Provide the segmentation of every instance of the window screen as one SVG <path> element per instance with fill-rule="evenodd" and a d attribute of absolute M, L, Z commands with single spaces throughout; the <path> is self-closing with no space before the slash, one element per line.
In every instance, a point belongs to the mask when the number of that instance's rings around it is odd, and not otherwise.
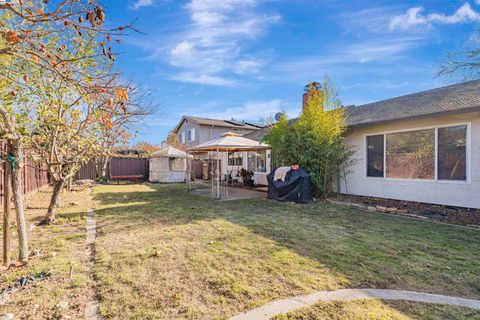
<path fill-rule="evenodd" d="M 377 135 L 375 136 L 371 136 L 367 137 L 367 176 L 372 177 L 384 177 L 384 135 Z"/>
<path fill-rule="evenodd" d="M 466 180 L 467 175 L 466 172 L 466 144 L 467 126 L 463 125 L 459 126 L 438 129 L 438 179 L 443 180 Z"/>

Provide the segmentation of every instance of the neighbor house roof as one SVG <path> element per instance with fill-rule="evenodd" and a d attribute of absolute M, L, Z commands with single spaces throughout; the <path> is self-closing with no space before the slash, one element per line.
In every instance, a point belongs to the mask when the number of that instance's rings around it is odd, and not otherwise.
<path fill-rule="evenodd" d="M 183 116 L 175 128 L 175 132 L 179 129 L 182 123 L 187 119 L 198 124 L 202 125 L 222 127 L 239 129 L 252 130 L 257 130 L 262 127 L 250 123 L 244 122 L 237 122 L 233 120 L 223 120 L 206 118 L 191 116 Z"/>
<path fill-rule="evenodd" d="M 347 112 L 347 123 L 349 127 L 356 127 L 372 125 L 389 121 L 413 119 L 440 115 L 462 113 L 471 111 L 480 110 L 480 80 L 476 80 L 438 88 L 362 105 L 345 107 Z M 244 137 L 260 141 L 268 131 L 268 128 L 263 128 L 257 131 L 245 134 Z M 291 124 L 295 123 L 298 119 L 288 120 Z"/>

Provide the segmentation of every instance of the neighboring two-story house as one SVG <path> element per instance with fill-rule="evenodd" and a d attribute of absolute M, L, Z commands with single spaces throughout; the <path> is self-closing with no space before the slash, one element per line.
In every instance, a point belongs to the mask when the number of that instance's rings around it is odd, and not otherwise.
<path fill-rule="evenodd" d="M 180 143 L 185 144 L 188 149 L 211 140 L 221 137 L 223 133 L 234 132 L 243 135 L 260 129 L 262 127 L 256 125 L 244 122 L 240 122 L 233 120 L 221 120 L 197 117 L 189 116 L 183 116 L 173 131 L 177 134 Z"/>
<path fill-rule="evenodd" d="M 249 123 L 232 120 L 222 120 L 188 116 L 183 116 L 174 130 L 178 137 L 180 143 L 185 144 L 188 149 L 196 146 L 211 140 L 216 139 L 229 132 L 233 132 L 242 135 L 254 132 L 261 129 L 263 127 Z M 254 171 L 254 179 L 257 184 L 267 184 L 266 176 L 270 171 L 270 166 L 269 151 L 264 151 L 258 152 L 233 152 L 222 155 L 221 163 L 222 173 L 230 173 L 235 177 L 241 169 L 244 168 Z M 200 163 L 196 161 L 194 171 L 197 178 L 203 177 L 204 167 L 207 164 L 206 159 L 208 159 L 208 152 L 205 153 L 196 155 L 196 159 L 204 160 Z"/>

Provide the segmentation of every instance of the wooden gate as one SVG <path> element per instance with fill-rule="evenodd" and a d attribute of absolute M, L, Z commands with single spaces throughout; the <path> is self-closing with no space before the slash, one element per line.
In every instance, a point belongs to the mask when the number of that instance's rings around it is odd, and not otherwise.
<path fill-rule="evenodd" d="M 192 177 L 195 179 L 203 179 L 203 167 L 204 161 L 203 161 L 200 159 L 192 159 L 191 162 Z"/>
<path fill-rule="evenodd" d="M 112 158 L 109 163 L 109 167 L 108 174 L 110 180 L 148 180 L 148 168 L 149 163 L 148 159 L 144 158 Z"/>

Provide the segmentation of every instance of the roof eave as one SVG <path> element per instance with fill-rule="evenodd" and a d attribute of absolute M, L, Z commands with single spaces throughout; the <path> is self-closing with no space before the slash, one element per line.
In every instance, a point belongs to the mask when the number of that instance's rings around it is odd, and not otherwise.
<path fill-rule="evenodd" d="M 468 108 L 453 110 L 444 111 L 432 113 L 421 115 L 415 115 L 407 117 L 393 119 L 389 119 L 378 121 L 371 121 L 353 124 L 348 124 L 347 126 L 352 129 L 372 126 L 387 123 L 399 121 L 404 121 L 422 119 L 440 116 L 444 116 L 451 115 L 468 113 L 478 111 L 480 111 L 480 105 Z"/>

